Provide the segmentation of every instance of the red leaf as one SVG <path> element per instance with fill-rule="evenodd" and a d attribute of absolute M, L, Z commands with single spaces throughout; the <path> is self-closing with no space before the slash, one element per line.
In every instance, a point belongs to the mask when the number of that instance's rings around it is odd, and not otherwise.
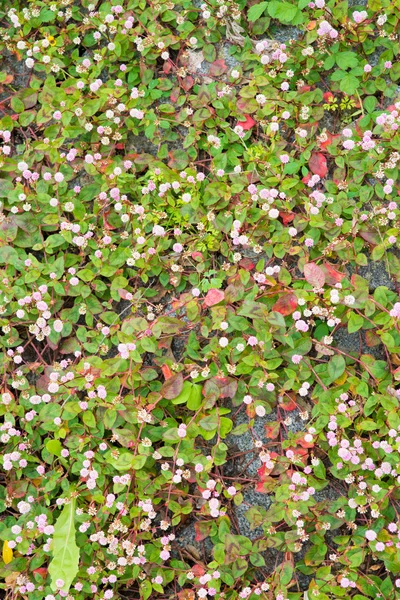
<path fill-rule="evenodd" d="M 323 270 L 318 266 L 314 263 L 306 263 L 304 266 L 304 273 L 306 281 L 314 287 L 318 288 L 322 288 L 325 282 L 325 275 Z"/>
<path fill-rule="evenodd" d="M 294 399 L 290 397 L 290 393 L 286 393 L 284 397 L 285 399 L 283 402 L 279 403 L 279 407 L 286 411 L 292 411 L 296 409 L 297 405 Z"/>
<path fill-rule="evenodd" d="M 325 102 L 333 101 L 334 100 L 334 96 L 332 92 L 328 91 L 323 94 L 323 99 L 324 97 Z"/>
<path fill-rule="evenodd" d="M 172 377 L 173 375 L 172 371 L 171 370 L 168 365 L 165 364 L 161 366 L 161 369 L 165 379 L 166 380 Z"/>
<path fill-rule="evenodd" d="M 250 115 L 246 114 L 245 116 L 244 114 L 245 119 L 246 120 L 242 121 L 241 120 L 237 122 L 237 125 L 240 125 L 243 129 L 244 130 L 248 130 L 252 128 L 256 123 L 256 122 Z"/>
<path fill-rule="evenodd" d="M 275 460 L 278 456 L 279 455 L 275 452 L 270 452 L 270 456 L 271 460 L 274 464 L 272 468 L 266 467 L 268 466 L 264 463 L 257 471 L 257 472 L 260 478 L 260 481 L 263 482 L 266 476 L 270 475 L 273 470 L 275 466 Z"/>
<path fill-rule="evenodd" d="M 281 218 L 284 225 L 286 225 L 293 221 L 293 220 L 295 217 L 295 213 L 291 212 L 280 212 L 279 214 Z"/>
<path fill-rule="evenodd" d="M 225 296 L 223 291 L 216 289 L 210 289 L 207 293 L 207 294 L 204 300 L 204 304 L 209 307 L 219 303 L 223 300 L 224 300 L 224 296 Z"/>
<path fill-rule="evenodd" d="M 297 296 L 291 292 L 280 297 L 274 305 L 273 304 L 272 310 L 277 312 L 283 315 L 283 316 L 287 316 L 291 314 L 296 310 L 297 306 Z"/>
<path fill-rule="evenodd" d="M 322 153 L 314 152 L 311 156 L 308 164 L 310 169 L 312 173 L 316 174 L 323 178 L 327 175 L 328 171 L 326 157 Z"/>
<path fill-rule="evenodd" d="M 196 564 L 192 566 L 190 570 L 194 573 L 196 577 L 200 577 L 205 574 L 205 570 L 200 564 Z"/>
<path fill-rule="evenodd" d="M 297 443 L 301 448 L 306 449 L 312 448 L 314 447 L 314 443 L 312 442 L 306 442 L 304 439 L 304 433 L 301 435 L 295 440 Z"/>
<path fill-rule="evenodd" d="M 194 85 L 194 81 L 193 77 L 189 76 L 186 76 L 181 82 L 181 86 L 186 92 L 190 90 Z"/>
<path fill-rule="evenodd" d="M 325 262 L 321 267 L 325 275 L 325 280 L 328 285 L 334 285 L 341 282 L 345 277 L 346 275 L 345 274 L 340 272 L 327 262 Z"/>
<path fill-rule="evenodd" d="M 290 450 L 296 455 L 300 457 L 302 461 L 305 466 L 308 464 L 308 456 L 309 454 L 307 449 L 298 446 L 296 447 L 290 447 L 286 449 L 286 452 Z"/>
<path fill-rule="evenodd" d="M 227 72 L 228 68 L 224 60 L 222 59 L 218 59 L 211 64 L 209 74 L 213 77 L 218 77 Z"/>
<path fill-rule="evenodd" d="M 40 567 L 36 569 L 33 570 L 34 574 L 38 574 L 39 575 L 44 579 L 46 579 L 47 578 L 48 570 L 46 567 Z"/>
<path fill-rule="evenodd" d="M 340 137 L 340 136 L 338 133 L 337 135 L 326 132 L 327 138 L 329 138 L 325 141 L 320 143 L 319 146 L 321 149 L 325 149 L 330 145 L 333 143 L 334 139 Z"/>
<path fill-rule="evenodd" d="M 196 251 L 191 254 L 191 257 L 198 262 L 200 262 L 204 260 L 203 254 L 200 252 Z"/>

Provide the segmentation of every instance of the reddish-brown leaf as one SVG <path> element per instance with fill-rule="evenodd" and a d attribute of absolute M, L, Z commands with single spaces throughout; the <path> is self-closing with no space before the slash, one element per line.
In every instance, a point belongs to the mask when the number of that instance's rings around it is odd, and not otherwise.
<path fill-rule="evenodd" d="M 246 258 L 241 259 L 239 263 L 239 266 L 248 271 L 250 271 L 254 269 L 255 265 L 253 261 L 251 261 L 251 259 L 244 257 Z"/>
<path fill-rule="evenodd" d="M 286 411 L 292 411 L 296 409 L 297 407 L 296 399 L 296 395 L 292 392 L 286 392 L 284 396 L 283 397 L 283 401 L 279 403 L 279 408 L 281 408 Z"/>
<path fill-rule="evenodd" d="M 173 399 L 177 397 L 181 392 L 183 388 L 183 376 L 181 372 L 177 374 L 173 375 L 165 381 L 161 388 L 160 393 L 163 397 L 169 399 Z"/>
<path fill-rule="evenodd" d="M 207 293 L 207 294 L 204 300 L 204 304 L 209 307 L 219 303 L 224 300 L 224 292 L 218 289 L 210 289 Z"/>
<path fill-rule="evenodd" d="M 275 439 L 278 437 L 280 429 L 280 423 L 276 421 L 277 422 L 273 421 L 274 422 L 269 422 L 266 426 L 265 424 L 266 437 L 270 439 Z"/>
<path fill-rule="evenodd" d="M 325 275 L 325 282 L 329 285 L 333 286 L 340 282 L 344 279 L 346 275 L 337 270 L 328 262 L 324 262 L 321 268 Z"/>
<path fill-rule="evenodd" d="M 299 87 L 299 93 L 303 93 L 311 91 L 311 86 L 307 85 L 303 85 L 300 89 Z"/>
<path fill-rule="evenodd" d="M 110 224 L 107 218 L 110 215 L 111 211 L 109 210 L 103 213 L 103 221 L 104 229 L 111 230 L 113 230 L 117 228 Z"/>
<path fill-rule="evenodd" d="M 208 537 L 210 533 L 212 526 L 212 522 L 200 521 L 196 522 L 195 522 L 194 526 L 196 535 L 195 536 L 195 540 L 199 542 L 200 541 L 202 541 Z"/>
<path fill-rule="evenodd" d="M 173 66 L 171 62 L 169 61 L 165 61 L 163 67 L 163 71 L 165 74 L 169 74 L 171 71 Z"/>
<path fill-rule="evenodd" d="M 369 347 L 374 347 L 380 344 L 382 342 L 381 341 L 380 337 L 370 330 L 367 330 L 365 333 L 366 345 Z"/>
<path fill-rule="evenodd" d="M 327 162 L 326 158 L 323 154 L 318 152 L 314 152 L 311 156 L 308 164 L 311 172 L 318 175 L 322 178 L 324 178 L 328 172 Z"/>
<path fill-rule="evenodd" d="M 377 245 L 380 243 L 380 239 L 379 234 L 375 231 L 360 231 L 359 233 L 360 237 L 361 237 L 370 244 L 373 245 Z"/>
<path fill-rule="evenodd" d="M 177 594 L 178 600 L 195 600 L 195 591 L 194 591 L 191 589 L 184 589 L 176 593 Z"/>
<path fill-rule="evenodd" d="M 181 82 L 181 86 L 186 92 L 190 90 L 194 85 L 194 78 L 190 76 L 186 76 Z"/>
<path fill-rule="evenodd" d="M 230 377 L 219 377 L 217 376 L 208 381 L 214 381 L 219 388 L 220 392 L 220 398 L 233 398 L 235 395 L 237 390 L 238 384 L 237 380 Z"/>
<path fill-rule="evenodd" d="M 258 106 L 256 102 L 254 102 L 253 98 L 238 98 L 236 104 L 237 109 L 244 113 L 253 113 L 257 111 Z"/>
<path fill-rule="evenodd" d="M 276 303 L 272 306 L 272 311 L 278 312 L 284 316 L 287 316 L 291 314 L 296 310 L 297 306 L 297 299 L 296 295 L 292 293 L 288 293 L 280 297 Z"/>
<path fill-rule="evenodd" d="M 222 59 L 218 59 L 211 64 L 210 69 L 210 76 L 213 77 L 218 77 L 227 72 L 228 68 L 224 60 Z"/>
<path fill-rule="evenodd" d="M 304 266 L 304 273 L 306 281 L 314 287 L 318 288 L 322 288 L 325 282 L 325 274 L 323 270 L 319 266 L 314 263 L 306 263 Z"/>
<path fill-rule="evenodd" d="M 119 296 L 123 299 L 125 300 L 132 297 L 131 293 L 129 291 L 122 288 L 119 288 L 118 291 Z"/>

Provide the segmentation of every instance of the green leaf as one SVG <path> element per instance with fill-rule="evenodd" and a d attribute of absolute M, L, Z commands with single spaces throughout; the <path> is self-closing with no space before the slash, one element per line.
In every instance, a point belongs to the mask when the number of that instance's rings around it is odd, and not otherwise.
<path fill-rule="evenodd" d="M 191 383 L 191 388 L 189 397 L 187 403 L 187 408 L 190 410 L 196 411 L 200 408 L 202 401 L 202 389 L 200 385 L 192 384 Z"/>
<path fill-rule="evenodd" d="M 79 549 L 76 544 L 75 533 L 75 518 L 76 498 L 71 498 L 69 503 L 65 505 L 55 524 L 52 545 L 52 553 L 53 557 L 51 561 L 48 569 L 51 579 L 51 590 L 57 591 L 56 581 L 60 579 L 64 581 L 62 590 L 67 593 L 73 581 L 78 572 L 79 558 Z"/>
<path fill-rule="evenodd" d="M 285 322 L 284 318 L 279 312 L 273 311 L 271 312 L 270 312 L 266 319 L 270 324 L 279 327 L 285 327 Z"/>
<path fill-rule="evenodd" d="M 114 456 L 110 451 L 105 454 L 105 457 L 108 463 L 115 469 L 119 471 L 127 471 L 131 469 L 133 465 L 134 459 L 134 455 L 129 451 L 125 449 L 119 449 L 119 456 Z M 134 463 L 139 465 L 139 460 Z M 138 458 L 144 458 L 146 461 L 146 457 L 140 457 Z M 137 466 L 133 468 L 138 468 Z"/>
<path fill-rule="evenodd" d="M 367 96 L 364 100 L 364 102 L 363 102 L 365 110 L 369 113 L 373 112 L 375 109 L 377 105 L 377 100 L 375 96 Z"/>
<path fill-rule="evenodd" d="M 269 3 L 265 1 L 258 4 L 253 5 L 248 11 L 247 16 L 249 21 L 256 22 L 259 18 L 263 13 L 267 7 Z"/>
<path fill-rule="evenodd" d="M 357 331 L 363 327 L 364 321 L 363 317 L 354 312 L 350 314 L 350 315 L 348 323 L 348 331 L 349 333 L 353 333 Z"/>
<path fill-rule="evenodd" d="M 206 431 L 214 431 L 218 426 L 218 416 L 215 414 L 205 417 L 199 421 L 199 426 Z"/>
<path fill-rule="evenodd" d="M 90 411 L 85 411 L 83 414 L 83 420 L 86 425 L 91 429 L 95 429 L 96 427 L 96 421 L 94 416 L 92 412 Z"/>
<path fill-rule="evenodd" d="M 285 24 L 300 24 L 303 20 L 302 14 L 298 7 L 287 2 L 282 2 L 273 0 L 273 1 L 268 3 L 268 12 L 271 17 L 276 19 Z"/>
<path fill-rule="evenodd" d="M 147 457 L 143 455 L 136 455 L 138 456 L 134 456 L 131 461 L 132 467 L 132 468 L 136 470 L 140 470 L 144 465 L 147 459 Z"/>
<path fill-rule="evenodd" d="M 359 87 L 360 85 L 358 78 L 350 74 L 346 74 L 345 76 L 341 78 L 340 83 L 340 90 L 345 93 L 349 95 L 354 95 Z"/>
<path fill-rule="evenodd" d="M 339 52 L 336 56 L 336 62 L 338 66 L 342 69 L 353 68 L 357 66 L 359 61 L 355 52 L 347 51 Z"/>
<path fill-rule="evenodd" d="M 11 107 L 16 113 L 20 113 L 24 112 L 25 108 L 24 104 L 21 99 L 15 96 L 14 96 L 11 101 Z"/>
<path fill-rule="evenodd" d="M 329 375 L 333 381 L 337 380 L 344 372 L 346 365 L 344 357 L 341 355 L 336 355 L 331 358 L 328 364 L 328 371 Z"/>

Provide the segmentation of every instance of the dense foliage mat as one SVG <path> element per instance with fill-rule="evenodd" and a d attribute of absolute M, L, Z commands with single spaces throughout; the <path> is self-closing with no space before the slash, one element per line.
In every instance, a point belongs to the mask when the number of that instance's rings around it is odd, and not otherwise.
<path fill-rule="evenodd" d="M 0 6 L 0 220 L 1 434 L 0 537 L 3 547 L 0 575 L 5 597 L 35 600 L 136 598 L 312 600 L 400 598 L 400 394 L 399 207 L 400 115 L 399 0 L 370 0 L 366 6 L 335 0 L 198 1 L 134 0 L 103 2 L 61 0 L 1 1 Z"/>

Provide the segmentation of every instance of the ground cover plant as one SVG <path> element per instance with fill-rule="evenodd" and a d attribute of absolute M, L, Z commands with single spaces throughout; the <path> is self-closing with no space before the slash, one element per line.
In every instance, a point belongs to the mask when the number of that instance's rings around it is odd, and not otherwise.
<path fill-rule="evenodd" d="M 400 598 L 400 342 L 398 165 L 400 160 L 399 3 L 387 0 L 350 3 L 346 0 L 195 1 L 131 0 L 106 2 L 38 0 L 11 3 L 0 1 L 0 316 L 1 374 L 0 588 L 7 599 L 226 599 L 311 600 Z"/>

